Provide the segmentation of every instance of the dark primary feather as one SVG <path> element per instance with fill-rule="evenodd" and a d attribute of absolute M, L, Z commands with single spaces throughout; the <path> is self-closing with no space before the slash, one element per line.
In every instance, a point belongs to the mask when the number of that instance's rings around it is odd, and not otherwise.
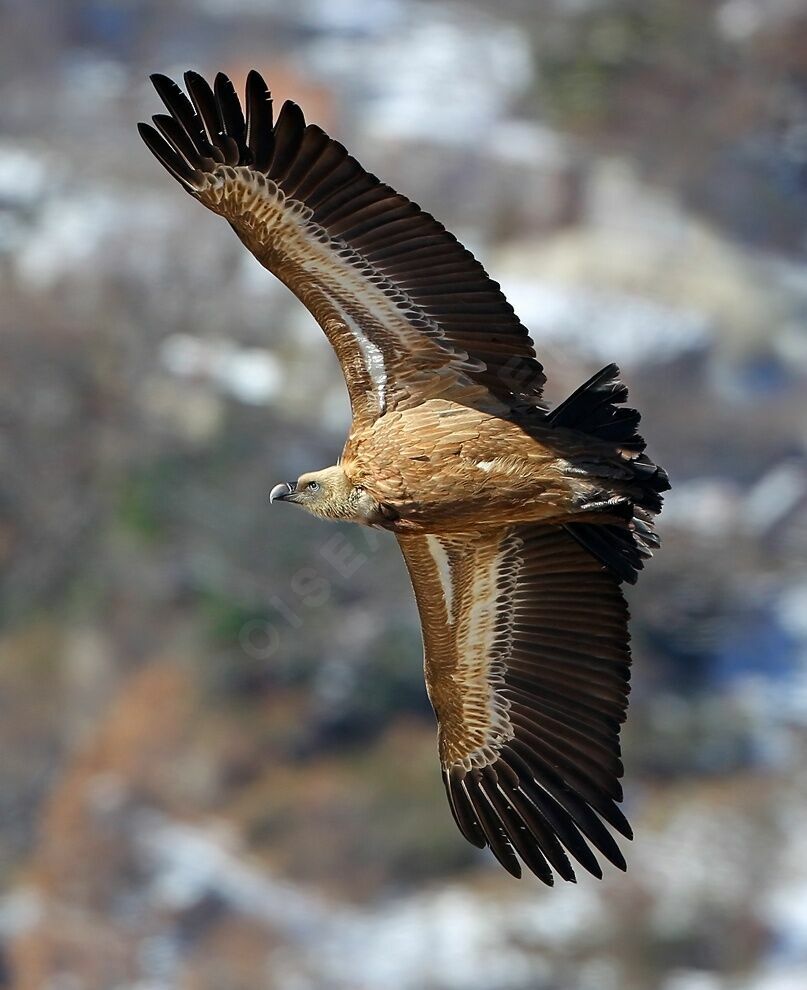
<path fill-rule="evenodd" d="M 223 128 L 215 95 L 207 81 L 200 74 L 188 70 L 183 76 L 192 102 L 198 116 L 202 123 L 208 143 L 212 146 L 216 146 L 223 152 L 222 138 L 224 137 Z"/>
<path fill-rule="evenodd" d="M 196 154 L 193 144 L 185 131 L 175 118 L 168 114 L 156 114 L 152 117 L 155 126 L 168 143 L 176 149 L 187 162 L 196 161 Z"/>
<path fill-rule="evenodd" d="M 250 152 L 252 166 L 258 171 L 267 172 L 274 148 L 272 99 L 264 80 L 257 72 L 251 70 L 247 77 L 246 90 L 246 143 Z"/>
<path fill-rule="evenodd" d="M 222 73 L 217 73 L 214 82 L 214 93 L 225 134 L 235 142 L 240 156 L 233 165 L 238 163 L 245 141 L 246 126 L 241 105 L 233 85 L 229 78 Z"/>
<path fill-rule="evenodd" d="M 484 833 L 487 844 L 500 864 L 516 878 L 521 878 L 521 866 L 513 848 L 508 829 L 512 832 L 517 832 L 517 823 L 514 816 L 505 821 L 500 818 L 483 783 L 482 770 L 473 770 L 466 777 L 464 784 L 476 817 Z"/>
<path fill-rule="evenodd" d="M 201 177 L 199 171 L 195 168 L 190 166 L 183 156 L 152 126 L 144 123 L 138 123 L 138 131 L 148 148 L 170 173 L 187 188 L 191 189 L 199 182 Z"/>
<path fill-rule="evenodd" d="M 200 160 L 208 170 L 213 167 L 205 161 L 223 162 L 223 156 L 207 139 L 200 119 L 190 101 L 175 82 L 161 74 L 152 74 L 151 80 L 167 109 L 185 131 L 196 149 Z"/>

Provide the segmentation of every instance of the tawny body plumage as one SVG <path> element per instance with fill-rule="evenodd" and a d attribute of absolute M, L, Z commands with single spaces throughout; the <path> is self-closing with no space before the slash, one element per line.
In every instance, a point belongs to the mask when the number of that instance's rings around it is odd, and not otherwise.
<path fill-rule="evenodd" d="M 610 444 L 592 445 L 591 438 L 566 430 L 533 429 L 531 433 L 494 415 L 444 399 L 429 399 L 417 407 L 391 413 L 350 433 L 340 463 L 353 484 L 361 486 L 388 512 L 371 521 L 403 534 L 451 532 L 529 522 L 557 523 L 583 519 L 589 514 L 604 522 L 602 507 L 586 509 L 596 503 L 605 483 L 614 495 L 629 493 L 630 468 Z M 599 460 L 605 477 L 596 475 Z"/>
<path fill-rule="evenodd" d="M 622 799 L 619 729 L 626 713 L 630 658 L 627 609 L 619 583 L 634 580 L 658 542 L 652 527 L 668 482 L 665 473 L 648 458 L 616 366 L 606 367 L 550 412 L 541 397 L 545 376 L 526 329 L 482 266 L 434 219 L 377 179 L 288 101 L 274 122 L 270 94 L 258 73 L 248 74 L 245 115 L 230 80 L 219 73 L 213 86 L 191 71 L 184 76 L 190 99 L 167 77 L 151 77 L 169 112 L 139 129 L 150 150 L 192 196 L 228 222 L 250 252 L 289 287 L 316 318 L 340 359 L 352 408 L 352 428 L 339 463 L 274 487 L 269 498 L 297 504 L 316 516 L 380 527 L 395 533 L 411 578 L 423 629 L 426 686 L 437 717 L 442 776 L 451 812 L 468 842 L 489 847 L 506 870 L 520 877 L 522 861 L 544 882 L 575 877 L 568 853 L 597 877 L 602 872 L 591 845 L 621 869 L 625 861 L 607 825 L 629 838 L 631 829 L 616 804 Z"/>

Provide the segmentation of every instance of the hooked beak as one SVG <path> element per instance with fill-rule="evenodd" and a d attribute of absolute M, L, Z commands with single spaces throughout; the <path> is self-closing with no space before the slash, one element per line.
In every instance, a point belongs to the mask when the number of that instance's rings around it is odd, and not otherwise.
<path fill-rule="evenodd" d="M 270 504 L 276 501 L 289 501 L 296 491 L 296 485 L 288 482 L 284 482 L 275 486 L 271 491 L 269 495 Z"/>

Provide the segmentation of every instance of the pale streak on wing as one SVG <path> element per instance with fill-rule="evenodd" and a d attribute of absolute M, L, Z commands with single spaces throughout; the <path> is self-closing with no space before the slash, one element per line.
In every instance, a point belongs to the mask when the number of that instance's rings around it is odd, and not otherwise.
<path fill-rule="evenodd" d="M 387 408 L 387 396 L 388 376 L 383 352 L 380 347 L 369 338 L 358 322 L 351 317 L 348 313 L 343 311 L 342 315 L 346 326 L 356 339 L 362 354 L 366 368 L 373 383 L 377 402 L 378 414 L 383 415 Z"/>
<path fill-rule="evenodd" d="M 513 588 L 518 559 L 511 551 L 505 530 L 495 532 L 398 538 L 416 594 L 423 630 L 426 686 L 438 719 L 440 756 L 444 767 L 460 766 L 467 771 L 493 762 L 501 745 L 513 736 L 508 703 L 501 694 L 510 642 L 507 611 L 499 609 L 499 601 Z"/>
<path fill-rule="evenodd" d="M 311 210 L 298 201 L 287 199 L 276 183 L 249 168 L 218 165 L 191 192 L 210 209 L 226 218 L 251 252 L 298 296 L 319 322 L 335 350 L 343 369 L 356 422 L 372 422 L 388 409 L 417 404 L 434 394 L 498 412 L 504 407 L 483 387 L 471 381 L 465 372 L 479 367 L 465 352 L 451 347 L 437 323 L 426 321 L 408 297 L 342 241 L 333 238 L 311 220 Z"/>
<path fill-rule="evenodd" d="M 430 534 L 425 537 L 433 561 L 436 567 L 442 592 L 445 609 L 445 621 L 450 627 L 454 622 L 454 592 L 450 561 L 447 551 L 439 538 Z"/>

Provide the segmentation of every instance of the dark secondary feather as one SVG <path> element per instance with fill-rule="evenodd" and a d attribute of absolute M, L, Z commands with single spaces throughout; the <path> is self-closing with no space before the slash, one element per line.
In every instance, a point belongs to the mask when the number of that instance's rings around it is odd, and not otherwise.
<path fill-rule="evenodd" d="M 513 410 L 524 411 L 538 407 L 545 377 L 526 329 L 519 321 L 498 286 L 465 248 L 436 220 L 362 168 L 346 149 L 315 125 L 307 125 L 299 106 L 287 101 L 273 124 L 270 93 L 259 73 L 251 71 L 246 86 L 246 120 L 230 80 L 219 74 L 212 89 L 198 73 L 185 74 L 190 99 L 168 78 L 155 74 L 152 81 L 177 126 L 166 126 L 164 117 L 156 121 L 159 130 L 140 124 L 140 132 L 151 151 L 190 192 L 200 184 L 200 173 L 210 172 L 220 163 L 245 166 L 264 172 L 289 197 L 301 201 L 313 211 L 313 220 L 360 255 L 408 296 L 423 315 L 424 330 L 430 320 L 438 324 L 450 345 L 482 363 L 468 375 Z M 410 321 L 418 328 L 418 317 Z"/>

